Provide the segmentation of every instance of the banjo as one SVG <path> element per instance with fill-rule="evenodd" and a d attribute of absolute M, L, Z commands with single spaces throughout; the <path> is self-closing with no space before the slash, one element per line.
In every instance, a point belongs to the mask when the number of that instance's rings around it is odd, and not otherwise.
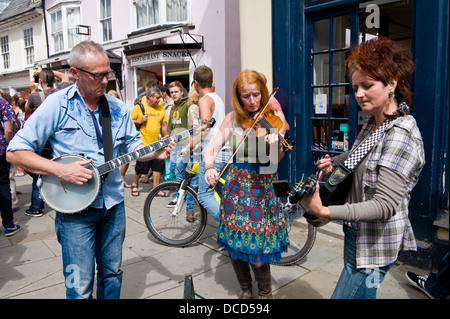
<path fill-rule="evenodd" d="M 106 162 L 95 167 L 92 163 L 84 166 L 92 171 L 92 179 L 82 185 L 73 184 L 63 180 L 56 176 L 52 175 L 41 175 L 38 180 L 37 184 L 41 197 L 48 206 L 58 212 L 69 214 L 77 213 L 89 207 L 96 198 L 100 189 L 102 182 L 102 177 L 113 170 L 121 167 L 121 166 L 148 154 L 168 146 L 172 142 L 177 142 L 190 136 L 195 131 L 192 129 L 181 132 L 171 137 L 153 143 L 132 152 Z M 68 164 L 79 161 L 89 160 L 82 155 L 64 155 L 52 159 L 52 161 L 64 164 Z M 211 119 L 210 123 L 200 127 L 195 133 L 197 133 L 215 124 L 215 119 Z"/>

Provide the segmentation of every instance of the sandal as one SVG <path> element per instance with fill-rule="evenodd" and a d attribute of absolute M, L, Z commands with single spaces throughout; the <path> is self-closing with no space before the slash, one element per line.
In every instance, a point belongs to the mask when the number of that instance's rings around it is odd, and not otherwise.
<path fill-rule="evenodd" d="M 168 194 L 164 192 L 161 191 L 155 196 L 160 197 L 169 197 L 169 194 Z"/>
<path fill-rule="evenodd" d="M 134 185 L 131 185 L 131 195 L 135 197 L 139 196 L 139 193 L 138 186 Z"/>

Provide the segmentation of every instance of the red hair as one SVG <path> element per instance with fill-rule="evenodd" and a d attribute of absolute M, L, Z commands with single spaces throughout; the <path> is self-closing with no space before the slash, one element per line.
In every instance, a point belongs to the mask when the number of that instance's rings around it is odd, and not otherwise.
<path fill-rule="evenodd" d="M 261 93 L 261 105 L 263 106 L 267 104 L 269 100 L 269 93 L 264 80 L 260 73 L 259 73 L 254 70 L 250 70 L 246 69 L 241 72 L 236 78 L 233 85 L 232 92 L 232 97 L 231 101 L 236 117 L 236 121 L 241 124 L 244 123 L 248 116 L 248 114 L 240 97 L 240 92 L 245 85 L 250 84 L 255 84 Z"/>
<path fill-rule="evenodd" d="M 362 43 L 352 49 L 351 55 L 347 58 L 346 63 L 350 80 L 356 69 L 362 74 L 368 76 L 377 81 L 380 81 L 387 85 L 393 80 L 397 80 L 397 87 L 395 91 L 395 96 L 399 104 L 404 102 L 411 106 L 412 100 L 412 95 L 409 85 L 415 65 L 412 61 L 410 52 L 404 49 L 388 38 L 383 37 L 378 39 L 373 39 Z"/>

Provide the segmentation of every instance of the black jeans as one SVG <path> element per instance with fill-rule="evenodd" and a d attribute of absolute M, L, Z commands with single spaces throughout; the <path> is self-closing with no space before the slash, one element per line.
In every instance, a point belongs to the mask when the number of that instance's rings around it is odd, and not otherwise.
<path fill-rule="evenodd" d="M 9 173 L 10 169 L 10 164 L 6 160 L 6 153 L 0 155 L 0 210 L 2 221 L 3 226 L 5 226 L 12 221 L 13 221 L 12 204 L 10 185 Z"/>

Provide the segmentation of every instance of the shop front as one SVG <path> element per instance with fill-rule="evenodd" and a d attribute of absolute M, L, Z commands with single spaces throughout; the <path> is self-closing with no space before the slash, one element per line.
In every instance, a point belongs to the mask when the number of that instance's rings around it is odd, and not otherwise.
<path fill-rule="evenodd" d="M 356 101 L 346 73 L 345 60 L 353 46 L 370 39 L 384 36 L 392 39 L 412 53 L 416 68 L 411 86 L 414 93 L 413 114 L 416 118 L 424 139 L 427 164 L 422 173 L 418 184 L 411 195 L 410 216 L 419 245 L 422 260 L 437 261 L 442 253 L 440 247 L 448 246 L 448 240 L 441 241 L 437 236 L 436 220 L 447 218 L 447 237 L 448 230 L 448 134 L 441 134 L 448 131 L 448 14 L 448 1 L 403 0 L 363 1 L 346 0 L 338 1 L 317 0 L 293 1 L 282 4 L 273 2 L 274 64 L 274 84 L 280 88 L 277 98 L 284 107 L 287 118 L 293 128 L 290 133 L 296 141 L 295 152 L 287 160 L 289 164 L 281 174 L 293 183 L 312 173 L 317 173 L 315 162 L 326 154 L 340 154 L 352 145 L 366 115 L 361 110 Z"/>
<path fill-rule="evenodd" d="M 195 62 L 198 50 L 201 48 L 201 44 L 190 44 L 189 47 L 182 48 L 182 45 L 175 44 L 173 45 L 156 45 L 142 49 L 134 49 L 124 50 L 129 67 L 128 72 L 133 80 L 132 95 L 136 97 L 142 97 L 145 93 L 145 85 L 150 82 L 161 84 L 169 84 L 176 80 L 181 82 L 187 93 L 190 89 L 191 77 L 196 66 Z"/>

